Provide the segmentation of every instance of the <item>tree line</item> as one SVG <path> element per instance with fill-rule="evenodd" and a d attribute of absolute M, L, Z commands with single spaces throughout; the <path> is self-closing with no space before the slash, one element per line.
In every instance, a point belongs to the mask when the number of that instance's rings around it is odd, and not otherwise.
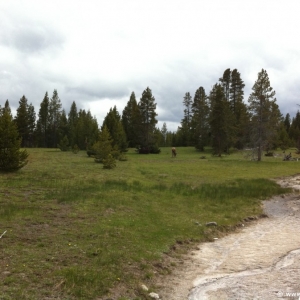
<path fill-rule="evenodd" d="M 157 127 L 156 101 L 149 86 L 144 90 L 138 102 L 133 91 L 121 115 L 115 106 L 109 110 L 100 128 L 96 119 L 89 110 L 78 109 L 75 102 L 72 103 L 68 113 L 63 109 L 57 90 L 54 90 L 51 99 L 46 91 L 37 115 L 32 104 L 28 100 L 24 94 L 21 98 L 13 121 L 16 126 L 21 143 L 21 147 L 39 147 L 54 148 L 59 147 L 63 150 L 71 149 L 75 147 L 79 149 L 91 149 L 93 145 L 99 141 L 99 134 L 106 128 L 111 138 L 113 145 L 123 152 L 129 147 L 137 147 L 141 153 L 159 153 L 159 146 L 193 146 L 202 152 L 206 146 L 212 147 L 215 155 L 221 155 L 233 147 L 239 149 L 249 147 L 257 149 L 258 158 L 260 161 L 262 151 L 265 150 L 269 152 L 278 147 L 284 149 L 294 145 L 300 148 L 300 112 L 291 120 L 289 113 L 283 117 L 276 102 L 275 92 L 271 86 L 267 72 L 263 69 L 258 73 L 258 77 L 252 88 L 252 92 L 248 99 L 248 105 L 244 100 L 244 89 L 245 85 L 238 70 L 226 69 L 218 81 L 207 95 L 202 85 L 196 91 L 193 98 L 188 91 L 183 98 L 183 118 L 176 132 L 169 131 L 165 122 L 161 129 Z M 7 99 L 3 108 L 9 108 L 9 103 Z"/>

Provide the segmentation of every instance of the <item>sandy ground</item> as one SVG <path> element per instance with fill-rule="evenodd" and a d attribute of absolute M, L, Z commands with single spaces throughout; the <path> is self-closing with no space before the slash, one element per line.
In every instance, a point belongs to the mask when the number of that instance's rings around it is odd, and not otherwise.
<path fill-rule="evenodd" d="M 210 243 L 199 244 L 198 250 L 191 252 L 185 260 L 183 265 L 169 276 L 167 285 L 158 292 L 161 299 L 170 300 L 203 300 L 208 299 L 212 300 L 241 299 L 300 299 L 300 180 L 300 176 L 277 180 L 283 186 L 294 187 L 295 193 L 270 199 L 264 202 L 264 210 L 268 217 L 253 222 L 234 233 Z"/>

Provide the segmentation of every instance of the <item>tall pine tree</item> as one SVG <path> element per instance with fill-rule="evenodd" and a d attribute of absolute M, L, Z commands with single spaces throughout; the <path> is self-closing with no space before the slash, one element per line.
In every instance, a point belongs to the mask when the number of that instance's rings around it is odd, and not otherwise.
<path fill-rule="evenodd" d="M 151 89 L 148 86 L 143 92 L 140 100 L 138 104 L 141 116 L 141 120 L 140 127 L 141 129 L 139 133 L 139 143 L 141 147 L 149 150 L 150 152 L 151 147 L 154 147 L 156 143 L 155 136 L 155 126 L 157 123 L 156 115 L 157 117 L 155 98 L 153 97 Z"/>
<path fill-rule="evenodd" d="M 189 146 L 191 145 L 192 135 L 193 135 L 192 130 L 192 125 L 191 127 L 192 119 L 192 98 L 189 92 L 186 92 L 184 98 L 183 97 L 184 112 L 184 116 L 181 122 L 181 127 L 180 132 L 181 130 L 182 140 L 183 146 Z"/>
<path fill-rule="evenodd" d="M 60 98 L 59 98 L 57 90 L 55 90 L 54 89 L 52 98 L 50 99 L 49 106 L 49 118 L 50 138 L 50 147 L 57 147 L 57 146 L 59 139 L 59 134 L 58 129 L 62 111 L 62 106 Z"/>
<path fill-rule="evenodd" d="M 281 118 L 281 115 L 277 104 L 276 103 L 275 92 L 271 86 L 270 83 L 269 77 L 266 70 L 262 69 L 258 74 L 258 77 L 252 88 L 252 92 L 249 97 L 249 108 L 251 115 L 251 137 L 254 148 L 257 149 L 257 160 L 261 161 L 262 156 L 262 152 L 265 148 L 266 151 L 274 141 L 276 137 Z"/>
<path fill-rule="evenodd" d="M 36 119 L 34 108 L 31 103 L 29 106 L 28 101 L 24 94 L 19 102 L 19 106 L 17 109 L 17 113 L 15 119 L 14 119 L 18 129 L 19 135 L 21 138 L 22 142 L 21 146 L 24 147 L 32 147 L 33 145 L 33 139 L 35 127 L 35 117 Z"/>
<path fill-rule="evenodd" d="M 232 113 L 230 109 L 229 104 L 225 96 L 223 87 L 219 84 L 216 84 L 213 88 L 210 94 L 210 103 L 211 108 L 210 117 L 210 125 L 212 144 L 213 149 L 215 154 L 220 157 L 224 151 L 228 151 L 228 149 L 232 141 L 233 121 Z"/>
<path fill-rule="evenodd" d="M 205 146 L 207 146 L 209 141 L 209 111 L 208 98 L 203 87 L 200 87 L 195 93 L 195 94 L 192 106 L 193 118 L 192 116 L 193 137 L 193 141 L 195 146 L 197 150 L 203 151 Z"/>
<path fill-rule="evenodd" d="M 49 147 L 49 134 L 50 130 L 49 128 L 50 124 L 49 113 L 49 101 L 48 92 L 46 92 L 44 97 L 40 105 L 40 109 L 39 110 L 37 123 L 36 134 L 37 142 L 39 147 Z"/>
<path fill-rule="evenodd" d="M 128 143 L 128 147 L 136 147 L 140 144 L 139 136 L 141 136 L 142 125 L 141 124 L 141 113 L 138 104 L 136 100 L 136 97 L 134 92 L 132 92 L 129 100 L 122 113 L 122 122 L 124 130 L 125 131 Z"/>

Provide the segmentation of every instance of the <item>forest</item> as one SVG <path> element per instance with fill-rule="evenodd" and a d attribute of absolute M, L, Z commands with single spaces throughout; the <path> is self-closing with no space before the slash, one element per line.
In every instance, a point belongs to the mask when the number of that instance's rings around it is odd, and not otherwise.
<path fill-rule="evenodd" d="M 204 151 L 204 147 L 211 147 L 214 154 L 220 156 L 233 148 L 237 149 L 252 148 L 258 149 L 256 158 L 261 159 L 262 151 L 267 151 L 270 155 L 275 148 L 287 149 L 292 146 L 300 148 L 300 115 L 299 110 L 293 120 L 288 113 L 284 118 L 276 102 L 275 92 L 271 86 L 267 71 L 263 69 L 258 73 L 258 77 L 252 88 L 252 92 L 247 100 L 244 99 L 244 89 L 245 85 L 237 69 L 226 69 L 208 94 L 201 85 L 195 92 L 194 97 L 187 91 L 183 97 L 183 117 L 176 132 L 168 131 L 166 123 L 158 129 L 155 97 L 149 87 L 144 90 L 139 101 L 136 99 L 135 92 L 132 92 L 126 105 L 121 114 L 115 106 L 111 108 L 100 126 L 90 111 L 79 109 L 74 101 L 67 113 L 63 108 L 57 90 L 54 90 L 51 99 L 47 91 L 36 114 L 34 107 L 24 95 L 20 99 L 16 114 L 11 121 L 16 125 L 22 148 L 38 147 L 47 148 L 54 148 L 58 147 L 63 151 L 74 149 L 88 150 L 92 148 L 99 139 L 99 135 L 105 127 L 108 131 L 113 147 L 117 147 L 123 153 L 128 148 L 144 149 L 139 153 L 159 153 L 159 147 L 168 146 L 193 146 L 200 151 Z M 4 110 L 11 114 L 9 100 L 6 100 L 0 114 L 3 119 Z"/>

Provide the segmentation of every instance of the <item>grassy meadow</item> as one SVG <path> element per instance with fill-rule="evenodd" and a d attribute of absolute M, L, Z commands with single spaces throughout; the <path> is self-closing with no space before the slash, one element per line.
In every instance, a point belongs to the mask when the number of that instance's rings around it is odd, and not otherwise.
<path fill-rule="evenodd" d="M 244 152 L 237 152 L 220 158 L 211 156 L 209 152 L 201 153 L 191 148 L 177 148 L 177 158 L 171 158 L 171 148 L 162 148 L 161 154 L 139 155 L 131 148 L 126 155 L 128 160 L 117 163 L 117 168 L 110 170 L 103 169 L 101 164 L 97 164 L 82 151 L 77 154 L 51 149 L 28 149 L 29 163 L 17 173 L 0 173 L 0 236 L 6 231 L 0 240 L 0 258 L 1 300 L 20 299 L 130 299 L 147 299 L 146 294 L 139 287 L 142 282 L 155 291 L 155 283 L 158 277 L 171 272 L 176 266 L 172 259 L 202 241 L 212 241 L 214 237 L 222 235 L 241 223 L 244 218 L 261 214 L 261 200 L 275 195 L 289 192 L 270 179 L 299 173 L 300 161 L 282 162 L 282 152 L 278 151 L 278 157 L 264 157 L 262 162 L 255 162 L 246 157 Z M 218 227 L 205 227 L 206 222 L 217 221 Z"/>

